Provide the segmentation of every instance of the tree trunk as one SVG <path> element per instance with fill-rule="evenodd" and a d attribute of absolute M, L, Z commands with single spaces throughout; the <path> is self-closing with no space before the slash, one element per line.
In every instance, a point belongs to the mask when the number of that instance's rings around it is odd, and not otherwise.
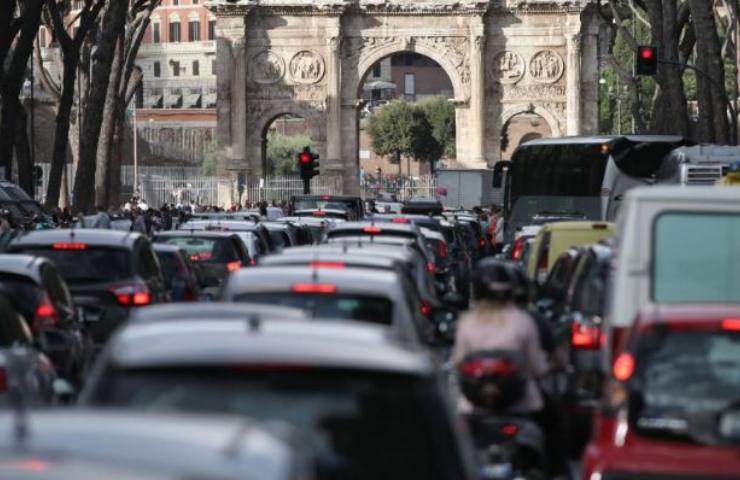
<path fill-rule="evenodd" d="M 103 120 L 100 131 L 100 137 L 96 157 L 95 192 L 95 201 L 97 206 L 109 206 L 109 166 L 112 149 L 114 144 L 113 139 L 118 118 L 118 111 L 121 100 L 119 94 L 119 85 L 121 81 L 123 62 L 125 55 L 123 51 L 123 33 L 118 37 L 103 113 Z"/>
<path fill-rule="evenodd" d="M 699 107 L 703 120 L 711 122 L 713 137 L 710 141 L 720 144 L 727 144 L 729 140 L 728 111 L 726 98 L 724 67 L 720 43 L 715 22 L 713 3 L 705 0 L 689 0 L 696 38 L 697 58 L 697 66 L 711 78 L 700 82 L 703 91 L 699 98 Z M 706 115 L 702 110 L 707 111 Z"/>
<path fill-rule="evenodd" d="M 62 92 L 56 116 L 54 142 L 45 205 L 50 208 L 59 205 L 59 201 L 63 171 L 67 162 L 69 143 L 70 119 L 74 100 L 76 73 L 78 65 L 78 55 L 64 55 L 64 63 Z"/>
<path fill-rule="evenodd" d="M 76 212 L 86 211 L 93 207 L 95 182 L 96 157 L 104 109 L 117 40 L 124 28 L 128 2 L 118 1 L 108 2 L 100 28 L 100 34 L 95 46 L 92 56 L 92 74 L 91 85 L 80 135 L 80 157 L 75 179 L 73 205 Z"/>
<path fill-rule="evenodd" d="M 21 188 L 33 198 L 35 195 L 35 186 L 33 180 L 33 165 L 28 138 L 27 114 L 23 106 L 19 103 L 17 106 L 17 121 L 15 123 L 14 139 L 18 172 L 18 183 Z"/>
<path fill-rule="evenodd" d="M 114 147 L 111 155 L 109 171 L 109 178 L 110 182 L 109 191 L 109 204 L 113 206 L 120 206 L 121 198 L 121 178 L 122 158 L 123 154 L 126 128 L 125 117 L 125 110 L 119 113 L 119 118 L 116 124 L 116 129 L 113 143 Z"/>

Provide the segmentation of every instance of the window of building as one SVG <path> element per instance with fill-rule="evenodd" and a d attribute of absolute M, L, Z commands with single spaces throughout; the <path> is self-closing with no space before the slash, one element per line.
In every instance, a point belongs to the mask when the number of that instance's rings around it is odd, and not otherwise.
<path fill-rule="evenodd" d="M 170 23 L 169 27 L 170 39 L 169 37 L 170 42 L 181 42 L 180 30 L 181 28 L 179 20 Z"/>
<path fill-rule="evenodd" d="M 198 5 L 199 4 L 199 0 L 192 0 L 192 4 L 194 5 Z"/>
<path fill-rule="evenodd" d="M 156 77 L 160 77 L 161 75 L 161 66 L 160 62 L 156 61 L 153 64 L 153 76 Z"/>
<path fill-rule="evenodd" d="M 179 0 L 172 0 L 172 5 L 174 6 L 178 6 L 179 4 Z"/>
<path fill-rule="evenodd" d="M 199 66 L 199 62 L 200 61 L 196 60 L 192 62 L 192 75 L 195 76 L 199 76 L 200 73 L 198 72 L 200 71 Z"/>
<path fill-rule="evenodd" d="M 411 73 L 406 73 L 404 77 L 404 94 L 412 96 L 415 95 L 415 74 Z"/>
<path fill-rule="evenodd" d="M 191 42 L 200 41 L 200 21 L 197 20 L 193 21 L 192 20 L 188 22 L 188 40 Z"/>
<path fill-rule="evenodd" d="M 378 78 L 381 76 L 382 72 L 382 67 L 380 63 L 377 63 L 373 68 L 372 75 L 373 77 Z"/>
<path fill-rule="evenodd" d="M 215 40 L 216 38 L 216 21 L 214 20 L 209 20 L 208 25 L 208 40 Z"/>
<path fill-rule="evenodd" d="M 153 23 L 152 26 L 152 42 L 156 44 L 161 43 L 160 24 L 158 23 Z"/>
<path fill-rule="evenodd" d="M 180 76 L 180 62 L 178 61 L 172 61 L 172 73 L 174 77 Z"/>

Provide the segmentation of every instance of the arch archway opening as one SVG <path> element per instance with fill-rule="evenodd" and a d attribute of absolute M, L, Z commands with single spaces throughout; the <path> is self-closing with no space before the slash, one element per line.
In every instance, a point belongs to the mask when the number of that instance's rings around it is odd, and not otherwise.
<path fill-rule="evenodd" d="M 262 170 L 266 177 L 294 175 L 298 173 L 297 154 L 306 147 L 314 148 L 314 144 L 309 123 L 304 117 L 298 115 L 286 113 L 277 116 L 267 123 L 262 133 Z"/>
<path fill-rule="evenodd" d="M 518 146 L 528 141 L 543 138 L 549 138 L 553 136 L 552 130 L 546 119 L 534 112 L 524 112 L 515 115 L 508 119 L 502 127 L 500 148 L 502 160 L 510 160 L 514 152 Z"/>
<path fill-rule="evenodd" d="M 412 51 L 401 51 L 389 55 L 377 61 L 363 71 L 356 96 L 362 100 L 358 115 L 359 131 L 358 154 L 362 186 L 367 190 L 375 190 L 395 188 L 391 183 L 406 182 L 431 173 L 436 168 L 455 165 L 456 143 L 456 108 L 450 101 L 455 97 L 455 87 L 445 69 L 436 61 L 428 56 Z M 414 160 L 408 138 L 404 141 L 402 132 L 412 132 L 411 125 L 423 125 L 418 134 L 422 136 L 428 134 L 432 141 L 420 142 L 422 146 L 430 147 L 418 162 Z M 417 152 L 424 149 L 417 146 Z"/>

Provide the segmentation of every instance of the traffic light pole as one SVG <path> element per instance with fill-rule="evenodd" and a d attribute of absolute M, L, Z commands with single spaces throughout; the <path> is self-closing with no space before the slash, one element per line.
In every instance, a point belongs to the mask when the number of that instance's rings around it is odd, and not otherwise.
<path fill-rule="evenodd" d="M 303 181 L 303 185 L 304 195 L 309 195 L 310 193 L 310 179 L 306 178 L 304 178 Z"/>
<path fill-rule="evenodd" d="M 659 60 L 658 63 L 687 68 L 695 72 L 704 78 L 715 88 L 722 94 L 730 112 L 731 118 L 731 129 L 730 140 L 733 145 L 738 145 L 738 119 L 737 112 L 733 104 L 728 97 L 725 88 L 717 82 L 707 73 L 693 65 L 663 60 Z"/>

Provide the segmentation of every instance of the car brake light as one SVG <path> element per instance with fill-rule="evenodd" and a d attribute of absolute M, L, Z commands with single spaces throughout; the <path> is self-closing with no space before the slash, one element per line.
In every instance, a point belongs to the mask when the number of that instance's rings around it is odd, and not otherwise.
<path fill-rule="evenodd" d="M 213 256 L 211 252 L 201 252 L 197 254 L 195 254 L 190 256 L 190 260 L 195 262 L 211 260 Z"/>
<path fill-rule="evenodd" d="M 721 328 L 727 331 L 740 331 L 740 318 L 727 318 L 722 321 Z"/>
<path fill-rule="evenodd" d="M 136 284 L 132 285 L 125 285 L 114 287 L 110 291 L 116 298 L 119 305 L 126 307 L 134 307 L 145 306 L 151 304 L 152 300 L 151 294 L 147 286 L 142 284 Z"/>
<path fill-rule="evenodd" d="M 330 200 L 330 195 L 323 195 L 319 198 L 321 198 L 321 200 Z"/>
<path fill-rule="evenodd" d="M 57 242 L 52 245 L 54 250 L 76 250 L 78 251 L 87 249 L 87 244 L 83 243 L 75 242 Z"/>
<path fill-rule="evenodd" d="M 633 375 L 635 367 L 635 361 L 633 356 L 629 353 L 625 352 L 625 353 L 620 354 L 614 363 L 613 368 L 613 374 L 616 379 L 622 382 L 629 380 Z"/>
<path fill-rule="evenodd" d="M 380 227 L 374 226 L 367 226 L 362 229 L 363 233 L 374 234 L 378 234 L 382 231 Z"/>
<path fill-rule="evenodd" d="M 459 368 L 460 373 L 465 376 L 472 377 L 481 377 L 485 375 L 507 375 L 517 370 L 517 366 L 502 359 L 477 359 L 463 363 Z"/>
<path fill-rule="evenodd" d="M 48 295 L 44 294 L 44 300 L 36 308 L 33 323 L 33 330 L 37 333 L 47 328 L 53 328 L 57 326 L 59 322 L 59 315 L 56 308 L 49 300 Z"/>
<path fill-rule="evenodd" d="M 519 426 L 515 424 L 509 424 L 502 426 L 500 429 L 501 433 L 508 437 L 512 437 L 516 436 L 519 431 Z"/>
<path fill-rule="evenodd" d="M 310 267 L 313 268 L 337 269 L 344 269 L 346 265 L 344 262 L 335 262 L 319 261 L 315 261 L 310 263 Z"/>
<path fill-rule="evenodd" d="M 408 218 L 400 217 L 396 217 L 392 219 L 392 223 L 405 224 L 411 223 L 410 222 L 410 220 Z"/>
<path fill-rule="evenodd" d="M 238 261 L 234 261 L 226 263 L 226 267 L 228 272 L 233 272 L 239 270 L 242 266 L 242 262 L 237 260 Z"/>
<path fill-rule="evenodd" d="M 525 243 L 526 242 L 524 238 L 520 238 L 515 241 L 511 256 L 512 260 L 516 261 L 520 260 L 522 256 L 524 251 Z"/>
<path fill-rule="evenodd" d="M 479 241 L 479 246 L 481 247 L 485 247 L 486 243 L 484 238 L 483 240 L 482 237 Z"/>
<path fill-rule="evenodd" d="M 328 294 L 332 294 L 337 292 L 337 286 L 333 284 L 304 283 L 296 283 L 292 285 L 292 291 L 295 293 L 305 293 Z"/>
<path fill-rule="evenodd" d="M 571 345 L 573 349 L 588 350 L 599 350 L 603 343 L 604 337 L 600 327 L 596 326 L 585 325 L 580 322 L 574 321 L 571 330 Z"/>
<path fill-rule="evenodd" d="M 428 262 L 427 265 L 427 269 L 429 272 L 430 273 L 434 274 L 436 271 L 436 267 L 434 263 L 432 262 Z"/>
<path fill-rule="evenodd" d="M 250 265 L 255 266 L 257 265 L 257 263 L 256 259 L 252 258 L 250 260 Z"/>
<path fill-rule="evenodd" d="M 426 317 L 430 315 L 432 310 L 429 304 L 425 302 L 422 302 L 420 310 L 422 314 Z"/>
<path fill-rule="evenodd" d="M 446 243 L 444 242 L 438 242 L 438 255 L 442 258 L 447 258 L 449 252 L 448 251 L 448 247 Z"/>
<path fill-rule="evenodd" d="M 311 214 L 315 217 L 324 217 L 326 216 L 326 212 L 322 211 L 315 211 Z"/>

